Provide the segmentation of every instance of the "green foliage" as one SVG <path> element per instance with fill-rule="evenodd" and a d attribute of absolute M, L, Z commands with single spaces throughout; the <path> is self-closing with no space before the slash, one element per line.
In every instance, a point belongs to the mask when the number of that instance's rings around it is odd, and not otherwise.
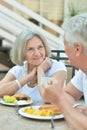
<path fill-rule="evenodd" d="M 69 17 L 72 17 L 76 15 L 80 12 L 80 9 L 78 4 L 72 3 L 70 2 L 68 5 L 69 13 Z"/>

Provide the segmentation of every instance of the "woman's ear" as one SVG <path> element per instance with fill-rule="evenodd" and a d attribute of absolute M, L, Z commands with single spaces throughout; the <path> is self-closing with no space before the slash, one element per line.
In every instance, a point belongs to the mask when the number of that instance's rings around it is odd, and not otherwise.
<path fill-rule="evenodd" d="M 74 49 L 75 47 L 75 55 L 78 56 L 82 54 L 83 52 L 83 48 L 82 44 L 78 43 L 79 44 L 75 44 Z"/>

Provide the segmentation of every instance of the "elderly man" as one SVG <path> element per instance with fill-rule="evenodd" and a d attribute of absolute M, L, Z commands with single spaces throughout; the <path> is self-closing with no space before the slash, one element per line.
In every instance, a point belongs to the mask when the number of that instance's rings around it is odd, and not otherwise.
<path fill-rule="evenodd" d="M 72 128 L 72 129 L 77 130 L 87 130 L 87 122 L 86 124 L 87 118 L 87 108 L 86 106 L 82 106 L 78 104 L 75 104 L 77 100 L 81 98 L 83 94 L 85 101 L 86 105 L 87 103 L 87 13 L 85 13 L 83 14 L 77 15 L 64 22 L 62 26 L 65 32 L 64 39 L 64 41 L 65 51 L 70 60 L 70 64 L 75 66 L 75 67 L 79 69 L 75 76 L 74 76 L 64 89 L 63 90 L 61 86 L 59 80 L 51 79 L 50 83 L 47 83 L 43 84 L 44 89 L 43 94 L 44 97 L 51 102 L 59 107 L 64 115 L 64 116 L 66 120 Z"/>

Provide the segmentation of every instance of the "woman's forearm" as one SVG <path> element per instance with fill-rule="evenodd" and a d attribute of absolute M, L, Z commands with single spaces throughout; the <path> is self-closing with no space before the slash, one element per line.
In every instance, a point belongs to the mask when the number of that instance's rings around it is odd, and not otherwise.
<path fill-rule="evenodd" d="M 38 84 L 40 87 L 40 78 L 44 76 L 45 76 L 43 69 L 41 67 L 37 67 L 37 72 L 38 80 Z"/>
<path fill-rule="evenodd" d="M 0 97 L 2 97 L 4 95 L 8 94 L 9 95 L 13 95 L 17 90 L 21 88 L 26 84 L 31 81 L 32 77 L 30 75 L 26 75 L 25 77 L 18 79 L 13 78 L 15 79 L 7 82 L 3 81 L 3 83 L 1 80 L 0 85 Z M 17 82 L 19 82 L 20 85 L 19 86 Z"/>

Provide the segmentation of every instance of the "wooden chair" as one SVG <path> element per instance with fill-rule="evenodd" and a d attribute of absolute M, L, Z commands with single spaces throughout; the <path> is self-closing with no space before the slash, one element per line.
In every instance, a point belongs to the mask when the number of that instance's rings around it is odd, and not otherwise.
<path fill-rule="evenodd" d="M 9 69 L 10 68 L 0 63 L 0 80 L 5 76 Z"/>

